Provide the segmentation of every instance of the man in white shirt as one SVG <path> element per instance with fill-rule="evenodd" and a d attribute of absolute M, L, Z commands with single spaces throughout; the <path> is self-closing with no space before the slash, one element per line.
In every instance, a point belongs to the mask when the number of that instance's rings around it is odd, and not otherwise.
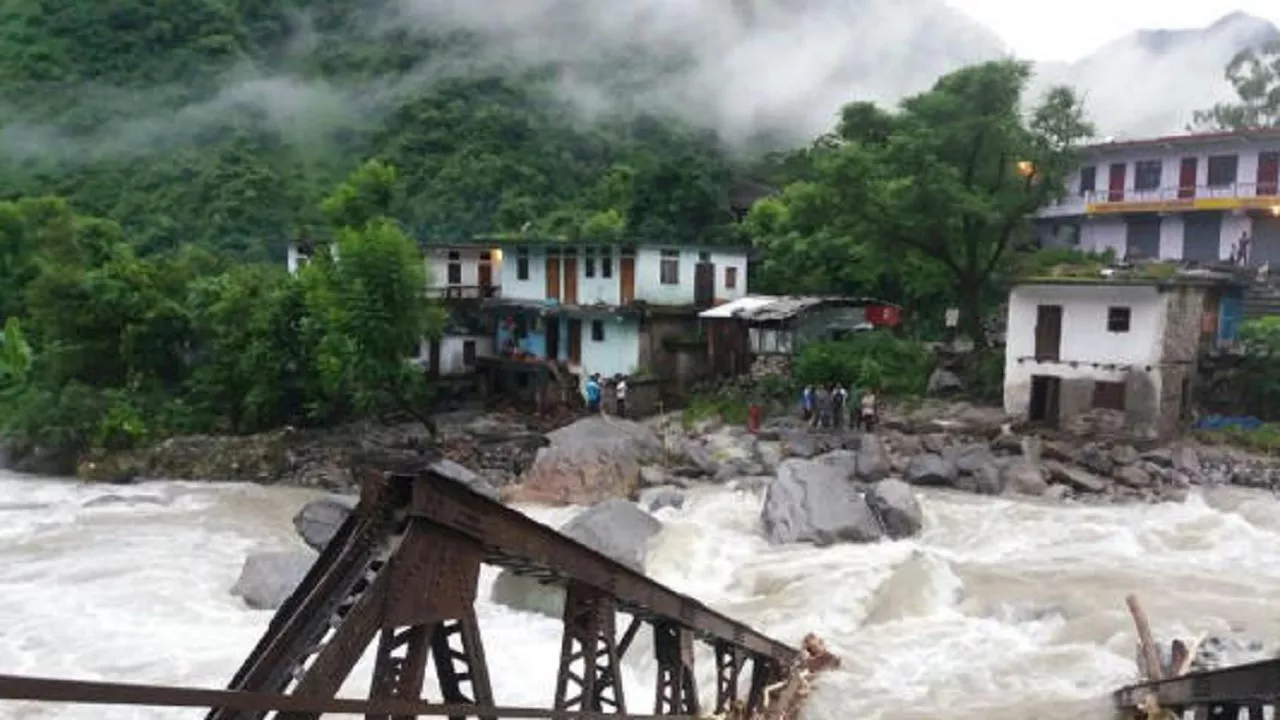
<path fill-rule="evenodd" d="M 625 376 L 619 376 L 615 384 L 616 412 L 619 417 L 626 417 L 627 380 Z"/>

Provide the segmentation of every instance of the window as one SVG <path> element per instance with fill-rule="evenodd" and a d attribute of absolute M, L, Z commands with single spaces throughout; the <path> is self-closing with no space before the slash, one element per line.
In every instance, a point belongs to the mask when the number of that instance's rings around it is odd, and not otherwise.
<path fill-rule="evenodd" d="M 725 268 L 724 283 L 726 289 L 731 290 L 736 288 L 737 282 L 737 272 L 738 268 L 730 266 Z"/>
<path fill-rule="evenodd" d="M 679 285 L 679 250 L 661 250 L 660 273 L 660 283 L 670 285 Z"/>
<path fill-rule="evenodd" d="M 711 262 L 711 252 L 699 252 L 699 263 L 707 263 Z"/>
<path fill-rule="evenodd" d="M 1208 160 L 1208 172 L 1207 183 L 1209 187 L 1217 188 L 1230 186 L 1237 182 L 1238 172 L 1238 158 L 1234 155 L 1226 155 L 1222 156 L 1211 156 Z"/>
<path fill-rule="evenodd" d="M 1142 191 L 1149 191 L 1158 189 L 1161 185 L 1162 165 L 1161 161 L 1157 160 L 1151 160 L 1137 162 L 1135 166 L 1135 190 Z"/>
<path fill-rule="evenodd" d="M 1081 168 L 1080 173 L 1079 194 L 1084 195 L 1096 191 L 1096 180 L 1097 170 L 1096 166 L 1087 166 Z"/>
<path fill-rule="evenodd" d="M 596 252 L 594 248 L 586 248 L 584 255 L 584 277 L 589 278 L 595 278 L 596 260 Z"/>
<path fill-rule="evenodd" d="M 1126 388 L 1124 382 L 1113 382 L 1095 381 L 1092 400 L 1092 408 L 1122 411 L 1126 410 Z"/>
<path fill-rule="evenodd" d="M 460 252 L 451 250 L 448 254 L 447 279 L 448 284 L 453 285 L 459 285 L 462 281 L 462 266 L 460 260 Z"/>
<path fill-rule="evenodd" d="M 463 342 L 463 363 L 467 366 L 473 366 L 476 361 L 476 342 L 472 340 L 468 340 Z"/>
<path fill-rule="evenodd" d="M 613 274 L 613 267 L 611 250 L 607 248 L 600 251 L 600 277 L 606 279 L 612 278 Z"/>
<path fill-rule="evenodd" d="M 1107 326 L 1108 331 L 1114 333 L 1127 333 L 1130 329 L 1131 311 L 1129 307 L 1112 306 L 1108 308 Z"/>
<path fill-rule="evenodd" d="M 605 339 L 605 330 L 603 321 L 599 320 L 593 320 L 591 323 L 591 337 L 593 342 L 603 342 Z"/>
<path fill-rule="evenodd" d="M 529 279 L 529 253 L 527 248 L 519 248 L 517 251 L 517 279 L 523 281 Z"/>

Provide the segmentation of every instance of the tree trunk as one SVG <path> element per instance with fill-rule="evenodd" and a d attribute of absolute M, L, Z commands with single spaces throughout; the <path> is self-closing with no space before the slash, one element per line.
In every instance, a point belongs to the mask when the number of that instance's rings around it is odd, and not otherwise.
<path fill-rule="evenodd" d="M 985 348 L 987 339 L 983 326 L 983 286 L 980 282 L 963 279 L 958 281 L 957 294 L 959 301 L 958 331 L 973 341 L 975 350 Z"/>

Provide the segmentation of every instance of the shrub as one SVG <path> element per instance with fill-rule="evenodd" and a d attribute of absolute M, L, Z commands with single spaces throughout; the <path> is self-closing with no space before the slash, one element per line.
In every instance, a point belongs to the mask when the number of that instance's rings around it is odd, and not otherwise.
<path fill-rule="evenodd" d="M 801 349 L 793 363 L 792 373 L 798 383 L 805 385 L 839 383 L 856 388 L 877 387 L 884 394 L 894 396 L 907 396 L 923 394 L 934 365 L 934 357 L 923 344 L 898 338 L 886 332 L 873 331 L 857 334 L 845 340 L 809 344 Z"/>

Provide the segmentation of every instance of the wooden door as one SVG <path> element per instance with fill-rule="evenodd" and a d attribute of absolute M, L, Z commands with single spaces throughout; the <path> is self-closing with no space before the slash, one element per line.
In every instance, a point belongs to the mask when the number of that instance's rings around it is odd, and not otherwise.
<path fill-rule="evenodd" d="M 546 297 L 548 299 L 560 300 L 561 291 L 560 276 L 560 259 L 557 257 L 548 257 L 546 261 L 546 267 L 545 271 Z"/>
<path fill-rule="evenodd" d="M 1256 195 L 1261 196 L 1277 196 L 1280 183 L 1280 152 L 1269 151 L 1260 153 L 1259 157 L 1256 180 L 1257 184 Z"/>
<path fill-rule="evenodd" d="M 694 305 L 699 308 L 708 308 L 714 304 L 715 292 L 715 264 L 708 262 L 699 262 L 695 267 Z"/>
<path fill-rule="evenodd" d="M 560 321 L 558 317 L 550 317 L 545 319 L 545 346 L 546 358 L 550 360 L 559 360 L 560 333 Z"/>
<path fill-rule="evenodd" d="M 441 353 L 440 341 L 436 340 L 429 341 L 428 356 L 429 354 L 428 363 L 429 375 L 432 377 L 437 377 L 440 375 Z"/>
<path fill-rule="evenodd" d="M 1127 164 L 1123 163 L 1115 163 L 1110 166 L 1109 173 L 1108 202 L 1119 202 L 1124 200 L 1124 189 L 1126 178 Z"/>
<path fill-rule="evenodd" d="M 1194 198 L 1196 194 L 1197 178 L 1198 174 L 1198 157 L 1186 157 L 1181 160 L 1179 178 L 1178 198 L 1183 199 L 1187 199 Z"/>
<path fill-rule="evenodd" d="M 487 290 L 492 284 L 492 266 L 490 262 L 481 262 L 478 266 L 477 276 L 478 278 L 477 282 L 480 289 L 480 297 L 487 297 Z"/>
<path fill-rule="evenodd" d="M 625 257 L 620 258 L 619 266 L 620 300 L 622 305 L 627 305 L 633 303 L 635 298 L 635 257 Z"/>
<path fill-rule="evenodd" d="M 569 319 L 567 325 L 567 345 L 569 362 L 573 364 L 579 364 L 581 361 L 581 355 L 583 324 L 580 319 Z"/>
<path fill-rule="evenodd" d="M 1035 346 L 1034 355 L 1037 360 L 1058 361 L 1060 357 L 1062 324 L 1062 307 L 1057 305 L 1040 305 L 1037 309 L 1037 319 L 1035 331 Z"/>
<path fill-rule="evenodd" d="M 577 292 L 578 288 L 577 265 L 576 257 L 569 256 L 564 258 L 563 263 L 564 274 L 563 303 L 567 305 L 576 305 L 578 302 Z"/>

